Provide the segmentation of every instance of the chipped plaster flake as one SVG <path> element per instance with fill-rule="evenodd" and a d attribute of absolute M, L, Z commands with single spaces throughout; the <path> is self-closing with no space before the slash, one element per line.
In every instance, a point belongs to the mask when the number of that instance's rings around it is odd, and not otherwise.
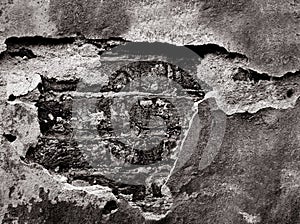
<path fill-rule="evenodd" d="M 249 68 L 247 63 L 243 61 L 235 61 L 233 62 L 220 56 L 209 54 L 202 60 L 200 65 L 197 68 L 197 75 L 200 80 L 205 80 L 213 89 L 215 98 L 220 109 L 222 109 L 227 115 L 231 115 L 237 113 L 249 112 L 250 113 L 255 113 L 264 108 L 286 109 L 294 107 L 300 95 L 300 93 L 294 85 L 300 85 L 300 79 L 296 79 L 286 80 L 284 84 L 288 87 L 282 87 L 274 81 L 265 81 L 259 80 L 257 84 L 250 81 L 241 81 L 235 82 L 232 77 L 236 74 L 237 68 Z M 296 92 L 290 97 L 284 97 L 289 88 L 296 88 Z M 278 93 L 283 96 L 278 97 Z"/>
<path fill-rule="evenodd" d="M 229 104 L 227 102 L 223 97 L 219 96 L 216 100 L 219 107 L 221 109 L 228 115 L 232 115 L 237 113 L 241 113 L 248 112 L 254 114 L 261 110 L 265 108 L 283 109 L 287 109 L 292 108 L 296 105 L 297 99 L 298 99 L 300 95 L 294 97 L 290 100 L 281 100 L 283 101 L 278 100 L 274 102 L 271 102 L 267 100 L 257 102 L 253 102 L 253 103 L 249 105 Z"/>
<path fill-rule="evenodd" d="M 6 51 L 6 49 L 5 38 L 1 38 L 1 35 L 0 38 L 0 53 Z"/>
<path fill-rule="evenodd" d="M 64 182 L 63 189 L 68 190 L 84 191 L 90 194 L 97 195 L 95 196 L 103 197 L 103 195 L 108 194 L 109 194 L 111 198 L 116 200 L 116 197 L 112 194 L 112 190 L 111 188 L 99 185 L 85 186 L 75 186 Z"/>
<path fill-rule="evenodd" d="M 154 220 L 158 221 L 167 216 L 165 215 L 167 214 L 160 214 L 160 215 L 152 213 L 153 212 L 144 212 L 143 215 L 144 216 L 146 220 Z"/>
<path fill-rule="evenodd" d="M 13 134 L 16 136 L 16 140 L 11 143 L 12 146 L 19 156 L 25 156 L 28 147 L 33 146 L 37 143 L 40 134 L 39 123 L 37 115 L 37 107 L 34 106 L 34 103 L 30 103 L 22 102 L 17 100 L 12 102 L 8 102 L 8 106 L 2 110 L 2 114 L 0 116 L 2 124 L 0 127 L 1 132 L 4 133 L 8 131 L 13 130 Z M 10 117 L 12 121 L 11 123 L 5 121 Z M 26 117 L 23 115 L 26 114 Z"/>
<path fill-rule="evenodd" d="M 7 101 L 8 105 L 17 106 L 19 105 L 25 108 L 31 112 L 33 112 L 36 116 L 37 114 L 37 107 L 33 104 L 35 103 L 30 102 L 26 102 L 19 100 L 16 100 L 12 101 L 8 101 L 8 103 Z"/>
<path fill-rule="evenodd" d="M 35 89 L 41 81 L 41 79 L 40 75 L 36 73 L 30 74 L 28 74 L 21 70 L 16 70 L 18 71 L 14 71 L 9 74 L 5 74 L 7 78 L 7 85 L 6 87 L 7 97 L 11 95 L 11 94 L 15 96 L 20 96 L 25 95 Z"/>
<path fill-rule="evenodd" d="M 241 214 L 247 223 L 254 224 L 261 222 L 261 219 L 259 215 L 251 215 L 245 212 L 239 212 L 239 214 Z"/>
<path fill-rule="evenodd" d="M 79 206 L 87 206 L 90 202 L 102 208 L 108 200 L 116 200 L 116 197 L 112 194 L 112 190 L 110 188 L 98 185 L 89 186 L 81 187 L 75 186 L 68 184 L 66 178 L 60 175 L 50 173 L 48 170 L 37 164 L 34 164 L 40 169 L 36 169 L 32 167 L 25 167 L 25 172 L 27 181 L 23 181 L 19 183 L 20 189 L 24 189 L 24 199 L 27 198 L 35 198 L 35 201 L 43 201 L 37 195 L 36 191 L 38 190 L 37 188 L 42 186 L 46 189 L 51 189 L 49 199 L 54 203 L 61 201 L 74 201 Z M 82 191 L 88 193 L 88 196 L 85 196 L 85 200 L 82 200 Z M 16 206 L 20 203 L 16 202 L 13 206 Z M 58 196 L 56 200 L 56 195 Z M 31 184 L 34 183 L 34 186 Z"/>

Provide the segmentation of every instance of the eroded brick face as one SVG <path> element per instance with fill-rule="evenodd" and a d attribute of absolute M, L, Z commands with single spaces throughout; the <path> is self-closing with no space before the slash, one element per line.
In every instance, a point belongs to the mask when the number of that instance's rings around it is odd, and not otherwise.
<path fill-rule="evenodd" d="M 66 176 L 69 182 L 80 180 L 86 181 L 92 185 L 99 184 L 113 188 L 113 192 L 118 198 L 120 194 L 132 195 L 132 201 L 137 201 L 145 211 L 153 209 L 161 213 L 165 210 L 161 208 L 148 208 L 144 206 L 151 200 L 155 203 L 155 198 L 163 198 L 161 191 L 161 183 L 157 185 L 158 181 L 162 181 L 160 176 L 157 180 L 154 174 L 167 178 L 175 162 L 173 157 L 178 155 L 174 150 L 179 144 L 191 118 L 192 117 L 181 117 L 188 114 L 181 114 L 176 107 L 189 105 L 184 101 L 190 101 L 191 105 L 196 102 L 202 100 L 205 94 L 200 84 L 188 73 L 176 66 L 160 61 L 142 61 L 124 66 L 109 76 L 108 83 L 103 85 L 95 83 L 92 87 L 79 84 L 80 79 L 59 80 L 52 78 L 42 77 L 42 82 L 39 86 L 40 96 L 36 104 L 38 113 L 41 135 L 36 146 L 30 148 L 27 152 L 25 158 L 26 162 L 40 164 L 49 170 Z M 133 168 L 126 167 L 127 163 L 140 167 L 140 175 L 145 175 L 144 183 L 138 184 L 123 183 L 117 179 L 106 177 L 105 172 L 116 173 L 121 172 L 125 175 L 134 177 Z M 114 125 L 112 113 L 117 113 L 121 116 L 128 112 L 128 117 Z M 120 135 L 119 131 L 123 129 L 122 125 L 127 122 L 129 129 Z M 85 118 L 75 125 L 73 120 Z M 99 94 L 95 97 L 88 97 L 90 93 Z M 117 166 L 112 166 L 115 160 L 119 161 Z M 164 83 L 157 83 L 161 76 Z M 162 163 L 158 166 L 165 168 L 155 167 L 157 162 Z M 184 111 L 189 108 L 180 108 Z M 145 183 L 146 179 L 152 180 Z M 177 102 L 176 106 L 171 102 Z M 81 138 L 75 138 L 79 134 Z"/>

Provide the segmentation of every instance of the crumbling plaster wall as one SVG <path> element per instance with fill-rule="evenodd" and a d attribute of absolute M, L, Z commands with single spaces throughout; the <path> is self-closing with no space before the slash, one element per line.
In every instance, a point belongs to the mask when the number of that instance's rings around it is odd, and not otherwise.
<path fill-rule="evenodd" d="M 0 184 L 0 222 L 6 223 L 208 223 L 300 223 L 299 173 L 300 119 L 298 114 L 300 109 L 299 44 L 300 25 L 299 20 L 300 2 L 296 0 L 268 0 L 180 1 L 176 0 L 152 1 L 36 0 L 1 0 L 0 5 L 0 143 L 0 169 L 2 180 Z M 69 100 L 76 95 L 76 80 L 84 79 L 85 83 L 90 86 L 96 83 L 108 84 L 115 67 L 106 62 L 105 53 L 128 42 L 135 43 L 159 42 L 183 48 L 187 47 L 200 56 L 193 76 L 205 82 L 210 88 L 198 104 L 197 118 L 190 116 L 191 123 L 189 129 L 200 132 L 195 146 L 189 145 L 189 136 L 186 137 L 187 154 L 182 155 L 184 164 L 169 177 L 163 196 L 155 196 L 155 188 L 151 191 L 152 199 L 142 187 L 122 186 L 89 174 L 79 178 L 68 169 L 60 170 L 50 163 L 51 159 L 43 159 L 33 150 L 43 148 L 50 151 L 61 147 L 51 142 L 71 133 L 68 122 Z M 218 151 L 210 165 L 199 171 L 199 162 L 203 157 L 203 151 L 211 136 L 211 123 L 215 115 L 209 99 L 214 99 L 220 114 L 226 118 Z M 41 107 L 50 105 L 48 109 L 55 118 L 54 126 L 43 128 Z M 68 151 L 75 158 L 73 147 L 68 141 L 62 149 Z M 80 169 L 86 168 L 84 163 L 77 162 Z M 51 123 L 51 116 L 45 120 Z M 137 55 L 133 60 L 141 60 Z M 62 161 L 72 163 L 67 159 Z M 123 60 L 122 55 L 118 59 Z"/>

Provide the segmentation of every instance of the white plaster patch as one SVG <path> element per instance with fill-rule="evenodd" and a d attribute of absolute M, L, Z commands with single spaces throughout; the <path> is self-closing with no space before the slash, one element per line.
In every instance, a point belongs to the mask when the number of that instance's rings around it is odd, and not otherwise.
<path fill-rule="evenodd" d="M 241 214 L 247 223 L 254 224 L 261 222 L 261 220 L 260 216 L 254 215 L 249 214 L 245 212 L 239 212 L 239 214 Z"/>
<path fill-rule="evenodd" d="M 41 79 L 40 75 L 36 73 L 28 74 L 23 71 L 19 70 L 17 70 L 9 74 L 7 74 L 7 88 L 6 86 L 7 97 L 11 95 L 12 94 L 15 96 L 19 96 L 28 94 L 30 92 L 36 88 L 41 81 Z"/>

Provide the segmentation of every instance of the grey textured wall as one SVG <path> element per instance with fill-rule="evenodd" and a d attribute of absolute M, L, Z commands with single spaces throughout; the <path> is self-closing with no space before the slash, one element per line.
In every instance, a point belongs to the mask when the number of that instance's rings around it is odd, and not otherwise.
<path fill-rule="evenodd" d="M 299 174 L 300 146 L 300 76 L 299 25 L 300 2 L 296 0 L 222 0 L 183 0 L 142 1 L 128 0 L 117 1 L 73 0 L 1 0 L 0 7 L 0 222 L 9 223 L 225 223 L 300 224 Z M 122 121 L 126 114 L 132 119 L 127 124 Z M 153 150 L 147 150 L 147 144 L 154 144 Z M 149 120 L 157 129 L 148 128 Z M 160 89 L 165 98 L 155 93 Z"/>

